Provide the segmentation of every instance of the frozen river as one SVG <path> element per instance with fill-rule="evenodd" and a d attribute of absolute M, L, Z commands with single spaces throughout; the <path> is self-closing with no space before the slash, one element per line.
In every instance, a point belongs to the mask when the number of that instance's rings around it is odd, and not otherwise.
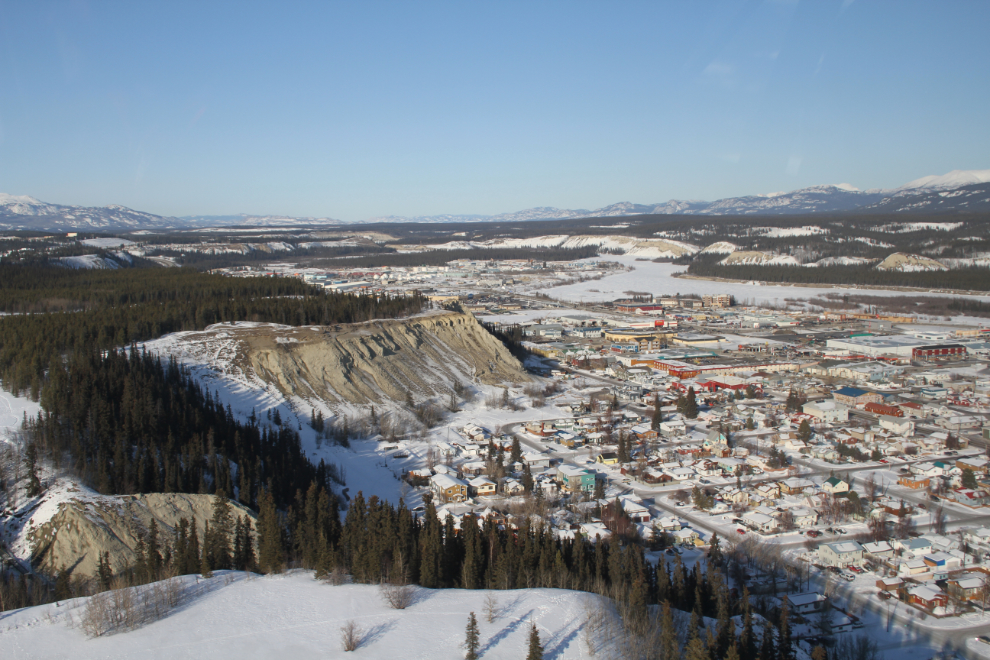
<path fill-rule="evenodd" d="M 829 293 L 849 293 L 885 296 L 935 296 L 944 297 L 948 294 L 937 292 L 908 292 L 858 287 L 807 287 L 763 285 L 674 278 L 672 274 L 685 271 L 687 266 L 647 261 L 637 261 L 633 256 L 607 256 L 608 260 L 631 266 L 636 270 L 615 274 L 598 280 L 557 287 L 547 291 L 554 298 L 579 302 L 613 300 L 625 296 L 628 291 L 645 292 L 660 296 L 679 294 L 729 294 L 735 297 L 737 304 L 753 304 L 766 302 L 783 304 L 785 298 L 806 299 Z M 990 294 L 972 297 L 990 302 Z"/>

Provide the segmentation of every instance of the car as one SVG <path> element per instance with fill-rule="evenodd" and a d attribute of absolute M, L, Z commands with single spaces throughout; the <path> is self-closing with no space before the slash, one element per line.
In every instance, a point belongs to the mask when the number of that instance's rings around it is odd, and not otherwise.
<path fill-rule="evenodd" d="M 812 538 L 815 538 L 821 536 L 821 532 L 820 532 L 816 530 L 807 530 L 806 535 Z"/>
<path fill-rule="evenodd" d="M 665 554 L 673 556 L 675 554 L 671 548 L 667 548 L 664 552 L 665 552 Z"/>
<path fill-rule="evenodd" d="M 933 502 L 939 502 L 940 500 L 939 496 L 933 494 L 929 496 L 929 499 Z"/>
<path fill-rule="evenodd" d="M 879 591 L 878 594 L 881 599 L 886 600 L 892 598 L 892 594 L 886 591 Z"/>
<path fill-rule="evenodd" d="M 927 510 L 927 509 L 926 505 L 922 503 L 918 503 L 917 506 L 919 509 L 923 510 Z"/>
<path fill-rule="evenodd" d="M 825 532 L 832 534 L 836 533 L 834 529 L 830 527 L 828 528 L 826 528 Z"/>
<path fill-rule="evenodd" d="M 846 567 L 851 571 L 856 574 L 864 573 L 863 569 L 862 569 L 858 567 L 849 565 L 851 566 Z"/>
<path fill-rule="evenodd" d="M 843 535 L 847 534 L 846 530 L 842 528 L 835 528 L 834 534 L 835 533 L 839 535 Z"/>
<path fill-rule="evenodd" d="M 736 532 L 742 535 L 743 535 L 747 532 L 743 529 L 740 528 L 736 530 Z"/>
<path fill-rule="evenodd" d="M 838 574 L 840 574 L 842 570 L 835 566 L 831 566 L 827 567 L 829 571 Z"/>
<path fill-rule="evenodd" d="M 982 635 L 975 638 L 977 641 L 990 645 L 990 636 Z"/>
<path fill-rule="evenodd" d="M 884 464 L 889 464 L 889 461 L 884 459 L 880 459 L 879 462 L 879 463 Z"/>
<path fill-rule="evenodd" d="M 733 518 L 732 521 L 735 524 L 744 524 L 744 522 L 742 519 L 738 518 Z"/>
<path fill-rule="evenodd" d="M 680 506 L 678 507 L 684 506 L 684 503 L 682 502 L 676 502 L 676 506 Z"/>

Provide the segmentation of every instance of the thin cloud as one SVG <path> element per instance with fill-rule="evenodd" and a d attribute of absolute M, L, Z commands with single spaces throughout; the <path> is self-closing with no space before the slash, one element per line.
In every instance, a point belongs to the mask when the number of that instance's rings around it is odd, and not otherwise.
<path fill-rule="evenodd" d="M 736 68 L 730 64 L 716 60 L 709 63 L 703 71 L 703 75 L 714 77 L 726 77 L 732 75 Z"/>

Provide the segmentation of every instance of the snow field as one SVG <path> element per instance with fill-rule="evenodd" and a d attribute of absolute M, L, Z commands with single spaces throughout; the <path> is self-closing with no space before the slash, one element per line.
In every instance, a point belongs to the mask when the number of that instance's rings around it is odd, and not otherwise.
<path fill-rule="evenodd" d="M 22 660 L 48 658 L 78 659 L 119 658 L 239 660 L 251 658 L 400 658 L 417 659 L 462 658 L 468 612 L 476 612 L 480 634 L 480 656 L 487 659 L 517 659 L 526 655 L 530 622 L 537 624 L 547 659 L 566 660 L 589 657 L 582 631 L 593 596 L 580 592 L 551 589 L 504 591 L 431 590 L 415 587 L 415 604 L 404 610 L 391 610 L 381 598 L 377 587 L 369 585 L 330 586 L 316 581 L 311 571 L 294 571 L 285 575 L 261 577 L 238 572 L 217 572 L 211 580 L 184 575 L 184 601 L 163 618 L 135 630 L 89 639 L 78 626 L 87 598 L 20 610 L 0 618 L 0 657 Z M 362 629 L 362 642 L 355 651 L 346 656 L 340 645 L 340 627 L 350 620 Z M 490 624 L 484 614 L 486 594 L 491 593 L 498 599 L 498 617 Z"/>

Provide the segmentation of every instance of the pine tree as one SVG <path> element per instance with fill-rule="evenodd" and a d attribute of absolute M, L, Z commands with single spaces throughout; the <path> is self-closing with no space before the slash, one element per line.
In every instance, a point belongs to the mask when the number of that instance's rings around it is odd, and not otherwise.
<path fill-rule="evenodd" d="M 528 651 L 526 658 L 526 660 L 543 660 L 543 656 L 544 650 L 540 638 L 539 632 L 535 623 L 533 622 L 530 629 Z"/>
<path fill-rule="evenodd" d="M 473 611 L 469 615 L 468 623 L 466 629 L 466 636 L 464 644 L 466 651 L 465 660 L 478 660 L 478 650 L 480 645 L 479 640 L 479 631 L 476 617 Z"/>
<path fill-rule="evenodd" d="M 804 418 L 799 426 L 798 433 L 798 438 L 802 441 L 806 443 L 811 441 L 813 434 L 813 430 L 807 418 Z"/>
<path fill-rule="evenodd" d="M 725 655 L 724 660 L 741 660 L 737 649 L 736 644 L 732 644 L 728 649 Z"/>

